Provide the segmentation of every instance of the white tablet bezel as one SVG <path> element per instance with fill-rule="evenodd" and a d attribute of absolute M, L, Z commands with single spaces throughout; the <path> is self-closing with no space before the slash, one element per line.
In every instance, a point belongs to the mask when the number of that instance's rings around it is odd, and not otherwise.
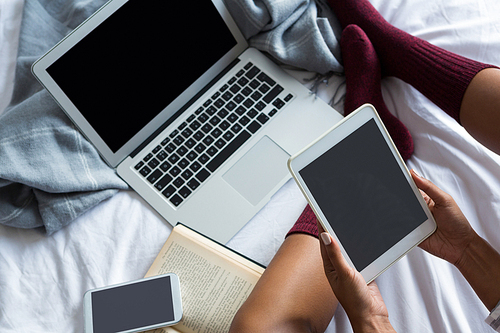
<path fill-rule="evenodd" d="M 248 43 L 239 29 L 222 0 L 211 0 L 228 27 L 236 41 L 236 45 L 165 108 L 153 119 L 119 149 L 115 152 L 110 148 L 52 77 L 47 71 L 49 67 L 115 12 L 130 0 L 110 0 L 41 57 L 32 65 L 32 73 L 42 85 L 53 97 L 62 109 L 85 136 L 97 149 L 104 160 L 113 168 L 128 156 L 165 122 L 188 102 L 212 80 L 238 57 L 248 47 Z M 125 71 L 127 66 L 125 62 L 123 66 Z"/>
<path fill-rule="evenodd" d="M 317 158 L 340 142 L 360 127 L 370 120 L 373 119 L 377 125 L 408 183 L 411 187 L 415 196 L 420 204 L 428 219 L 384 253 L 360 272 L 368 284 L 372 281 L 434 232 L 436 228 L 436 224 L 432 215 L 419 190 L 415 184 L 403 160 L 373 106 L 369 104 L 365 104 L 352 113 L 309 145 L 289 159 L 288 163 L 288 167 L 291 173 L 310 205 L 324 229 L 329 232 L 332 236 L 339 244 L 344 257 L 351 267 L 355 268 L 354 265 L 322 211 L 299 172 Z"/>
<path fill-rule="evenodd" d="M 170 278 L 172 300 L 174 316 L 174 320 L 173 321 L 156 324 L 131 330 L 121 331 L 121 333 L 129 333 L 147 331 L 177 324 L 182 320 L 183 314 L 182 302 L 180 290 L 180 281 L 178 275 L 173 273 L 169 273 L 136 280 L 118 284 L 94 289 L 87 291 L 84 295 L 83 301 L 84 313 L 84 327 L 85 333 L 94 333 L 92 310 L 92 296 L 94 292 L 127 285 L 150 280 L 168 277 Z"/>

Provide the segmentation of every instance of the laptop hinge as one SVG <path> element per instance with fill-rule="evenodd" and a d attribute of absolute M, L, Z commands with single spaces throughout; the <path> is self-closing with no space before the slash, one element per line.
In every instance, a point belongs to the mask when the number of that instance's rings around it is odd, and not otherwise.
<path fill-rule="evenodd" d="M 163 124 L 139 146 L 132 152 L 129 156 L 133 158 L 141 151 L 163 131 L 167 127 L 176 119 L 187 109 L 192 105 L 207 91 L 214 85 L 228 72 L 241 61 L 237 57 L 223 70 L 212 80 L 192 98 L 181 108 Z"/>

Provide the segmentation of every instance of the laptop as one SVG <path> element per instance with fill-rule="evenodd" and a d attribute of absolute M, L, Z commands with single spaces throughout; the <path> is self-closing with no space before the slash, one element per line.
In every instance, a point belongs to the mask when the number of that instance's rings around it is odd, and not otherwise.
<path fill-rule="evenodd" d="M 32 72 L 111 167 L 147 202 L 172 225 L 180 222 L 224 244 L 242 228 L 270 199 L 273 194 L 291 177 L 287 169 L 287 159 L 342 119 L 341 115 L 314 95 L 262 53 L 250 47 L 232 18 L 222 0 L 170 1 L 111 0 L 33 64 Z"/>

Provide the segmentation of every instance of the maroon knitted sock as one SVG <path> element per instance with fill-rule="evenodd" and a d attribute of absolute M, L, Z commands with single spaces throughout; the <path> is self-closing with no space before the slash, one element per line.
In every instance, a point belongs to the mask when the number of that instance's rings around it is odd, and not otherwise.
<path fill-rule="evenodd" d="M 413 153 L 414 147 L 412 138 L 406 126 L 390 113 L 383 100 L 381 88 L 381 75 L 380 64 L 376 52 L 366 34 L 356 25 L 350 25 L 343 30 L 340 44 L 343 58 L 346 76 L 346 95 L 344 109 L 346 115 L 365 103 L 370 103 L 374 105 L 404 160 L 409 159 Z"/>
<path fill-rule="evenodd" d="M 452 53 L 396 28 L 386 21 L 371 4 L 368 0 L 329 0 L 330 5 L 338 18 L 343 28 L 351 24 L 359 26 L 366 34 L 374 46 L 380 60 L 383 76 L 394 76 L 410 84 L 456 120 L 460 122 L 459 115 L 462 99 L 466 89 L 474 76 L 481 70 L 495 66 L 481 63 Z"/>
<path fill-rule="evenodd" d="M 297 233 L 301 233 L 310 235 L 314 237 L 318 238 L 318 234 L 319 234 L 317 226 L 317 220 L 315 215 L 309 205 L 307 205 L 294 225 L 287 234 L 285 238 L 292 234 Z"/>

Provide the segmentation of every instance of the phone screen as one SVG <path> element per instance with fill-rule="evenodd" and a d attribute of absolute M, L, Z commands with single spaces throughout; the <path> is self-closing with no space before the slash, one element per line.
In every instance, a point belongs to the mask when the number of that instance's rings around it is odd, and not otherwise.
<path fill-rule="evenodd" d="M 373 118 L 304 168 L 299 173 L 331 226 L 357 270 L 361 271 L 424 222 L 427 217 L 411 187 L 400 168 L 388 145 Z"/>
<path fill-rule="evenodd" d="M 98 291 L 92 293 L 92 316 L 94 333 L 100 333 L 119 332 L 138 328 L 163 323 L 174 321 L 174 314 L 170 276 L 166 276 L 161 278 L 148 280 Z"/>

